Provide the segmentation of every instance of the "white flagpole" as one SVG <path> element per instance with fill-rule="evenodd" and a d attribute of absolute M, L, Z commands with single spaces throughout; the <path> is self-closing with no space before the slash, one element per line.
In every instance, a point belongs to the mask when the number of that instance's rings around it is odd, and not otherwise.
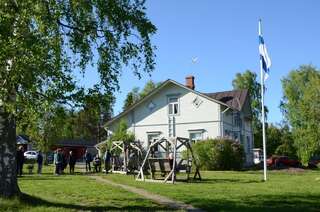
<path fill-rule="evenodd" d="M 260 55 L 260 59 L 261 83 L 261 96 L 262 114 L 262 124 L 263 142 L 263 149 L 264 163 L 263 161 L 264 169 L 264 181 L 268 180 L 267 179 L 267 173 L 266 156 L 266 144 L 265 127 L 265 119 L 264 102 L 264 74 L 262 60 L 261 56 Z M 261 18 L 259 21 L 259 35 L 262 36 L 261 27 Z"/>

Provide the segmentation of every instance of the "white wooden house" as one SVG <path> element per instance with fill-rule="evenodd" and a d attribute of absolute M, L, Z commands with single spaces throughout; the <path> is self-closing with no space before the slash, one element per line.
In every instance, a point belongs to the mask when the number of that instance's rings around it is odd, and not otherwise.
<path fill-rule="evenodd" d="M 251 122 L 251 111 L 249 94 L 247 90 L 237 90 L 214 93 L 202 93 L 195 90 L 194 77 L 189 75 L 186 79 L 186 85 L 183 85 L 173 80 L 169 79 L 164 82 L 145 97 L 106 123 L 105 128 L 112 134 L 118 125 L 121 119 L 126 119 L 128 126 L 128 130 L 135 134 L 136 139 L 140 141 L 146 149 L 153 139 L 161 137 L 171 137 L 176 136 L 189 138 L 197 141 L 209 138 L 228 137 L 239 141 L 243 144 L 246 154 L 246 164 L 252 164 L 253 160 L 252 147 L 253 149 L 253 134 Z"/>

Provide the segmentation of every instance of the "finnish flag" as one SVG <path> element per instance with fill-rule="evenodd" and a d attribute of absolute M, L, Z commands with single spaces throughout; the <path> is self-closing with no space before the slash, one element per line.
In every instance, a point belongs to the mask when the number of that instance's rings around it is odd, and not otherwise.
<path fill-rule="evenodd" d="M 267 49 L 263 38 L 261 34 L 259 34 L 259 51 L 262 63 L 262 67 L 264 71 L 264 80 L 266 80 L 269 76 L 269 70 L 271 66 L 271 61 L 268 55 Z"/>

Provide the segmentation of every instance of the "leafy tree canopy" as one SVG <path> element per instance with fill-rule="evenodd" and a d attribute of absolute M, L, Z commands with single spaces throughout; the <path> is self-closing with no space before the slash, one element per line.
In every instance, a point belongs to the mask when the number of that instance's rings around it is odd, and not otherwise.
<path fill-rule="evenodd" d="M 257 80 L 257 74 L 249 70 L 247 70 L 243 73 L 237 73 L 234 80 L 232 82 L 233 88 L 236 89 L 247 89 L 249 92 L 251 100 L 252 117 L 252 121 L 254 134 L 254 138 L 255 146 L 258 147 L 262 147 L 262 130 L 261 117 L 262 113 L 261 100 L 261 85 Z M 266 118 L 267 116 L 268 110 L 266 106 L 265 107 Z"/>
<path fill-rule="evenodd" d="M 97 90 L 109 93 L 118 88 L 118 78 L 121 73 L 122 64 L 131 65 L 135 74 L 140 77 L 142 69 L 149 74 L 154 69 L 154 49 L 150 41 L 150 37 L 156 30 L 155 26 L 148 20 L 145 13 L 144 1 L 97 0 L 93 1 L 61 1 L 57 0 L 39 1 L 28 0 L 22 1 L 3 0 L 1 4 L 0 15 L 0 79 L 1 87 L 0 98 L 4 104 L 10 108 L 10 98 L 12 94 L 16 95 L 15 101 L 12 101 L 12 107 L 16 107 L 18 103 L 23 102 L 19 107 L 34 106 L 43 100 L 54 101 L 58 99 L 69 101 L 83 96 L 83 90 L 77 86 L 74 76 L 76 67 L 80 67 L 80 72 L 84 73 L 89 65 L 97 63 L 97 70 L 101 80 L 93 87 Z M 18 110 L 11 108 L 12 113 Z"/>
<path fill-rule="evenodd" d="M 38 113 L 42 117 L 42 112 L 50 108 L 52 104 L 69 104 L 73 107 L 75 102 L 85 102 L 86 96 L 92 90 L 86 90 L 77 83 L 77 72 L 84 74 L 92 65 L 99 75 L 99 80 L 91 89 L 110 98 L 106 101 L 111 102 L 113 90 L 119 89 L 118 80 L 122 72 L 122 65 L 131 67 L 135 75 L 141 78 L 141 73 L 151 73 L 154 68 L 154 48 L 151 43 L 150 36 L 156 32 L 156 28 L 148 19 L 145 12 L 144 0 L 94 0 L 90 1 L 54 0 L 35 1 L 31 0 L 1 0 L 0 5 L 0 138 L 4 146 L 0 150 L 0 169 L 3 170 L 0 175 L 0 195 L 9 196 L 19 193 L 15 170 L 15 118 L 19 122 L 23 114 L 30 112 Z M 33 120 L 42 120 L 35 116 Z"/>
<path fill-rule="evenodd" d="M 282 79 L 283 95 L 281 107 L 285 117 L 292 128 L 294 140 L 294 144 L 297 149 L 297 154 L 304 164 L 307 164 L 309 159 L 320 149 L 320 76 L 320 72 L 316 67 L 309 65 L 304 65 L 290 72 L 286 78 Z"/>
<path fill-rule="evenodd" d="M 123 110 L 125 110 L 127 109 L 136 102 L 148 95 L 149 93 L 161 84 L 161 82 L 159 82 L 157 83 L 151 80 L 149 80 L 141 91 L 139 91 L 140 89 L 139 87 L 135 87 L 128 93 L 124 102 Z"/>

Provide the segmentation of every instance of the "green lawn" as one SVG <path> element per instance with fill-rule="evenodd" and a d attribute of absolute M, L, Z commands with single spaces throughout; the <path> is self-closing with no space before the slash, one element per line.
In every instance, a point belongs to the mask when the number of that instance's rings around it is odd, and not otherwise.
<path fill-rule="evenodd" d="M 51 168 L 45 168 L 43 176 L 34 175 L 19 177 L 19 185 L 21 190 L 24 194 L 21 200 L 16 199 L 12 200 L 8 200 L 0 199 L 0 211 L 66 211 L 98 211 L 121 210 L 134 210 L 139 211 L 143 210 L 147 211 L 151 210 L 164 210 L 165 208 L 154 203 L 139 196 L 121 189 L 99 183 L 90 179 L 86 176 L 81 174 L 73 175 L 53 176 Z"/>
<path fill-rule="evenodd" d="M 295 173 L 283 171 L 269 171 L 269 182 L 261 182 L 262 176 L 262 172 L 254 171 L 247 171 L 245 172 L 201 172 L 203 178 L 202 182 L 184 183 L 178 183 L 174 185 L 145 182 L 141 182 L 132 180 L 132 176 L 114 175 L 105 176 L 106 178 L 117 182 L 143 188 L 149 191 L 170 197 L 174 199 L 183 201 L 197 207 L 210 211 L 320 211 L 320 171 L 305 171 L 301 173 Z"/>
<path fill-rule="evenodd" d="M 196 207 L 204 209 L 208 211 L 320 211 L 320 171 L 306 171 L 293 173 L 284 171 L 269 171 L 269 181 L 265 183 L 261 182 L 262 176 L 262 172 L 256 171 L 247 171 L 245 172 L 201 172 L 203 179 L 201 182 L 190 182 L 192 183 L 179 182 L 174 185 L 170 184 L 151 183 L 135 181 L 132 176 L 128 176 L 116 174 L 111 174 L 107 175 L 101 174 L 101 176 L 118 183 L 126 184 L 145 189 L 152 192 L 191 204 Z M 0 198 L 0 211 L 95 211 L 118 210 L 134 210 L 138 211 L 163 210 L 167 209 L 139 196 L 121 189 L 99 183 L 82 174 L 57 176 L 52 175 L 52 168 L 46 168 L 43 175 L 29 175 L 19 178 L 19 184 L 21 189 L 24 194 L 22 199 L 6 200 Z"/>

